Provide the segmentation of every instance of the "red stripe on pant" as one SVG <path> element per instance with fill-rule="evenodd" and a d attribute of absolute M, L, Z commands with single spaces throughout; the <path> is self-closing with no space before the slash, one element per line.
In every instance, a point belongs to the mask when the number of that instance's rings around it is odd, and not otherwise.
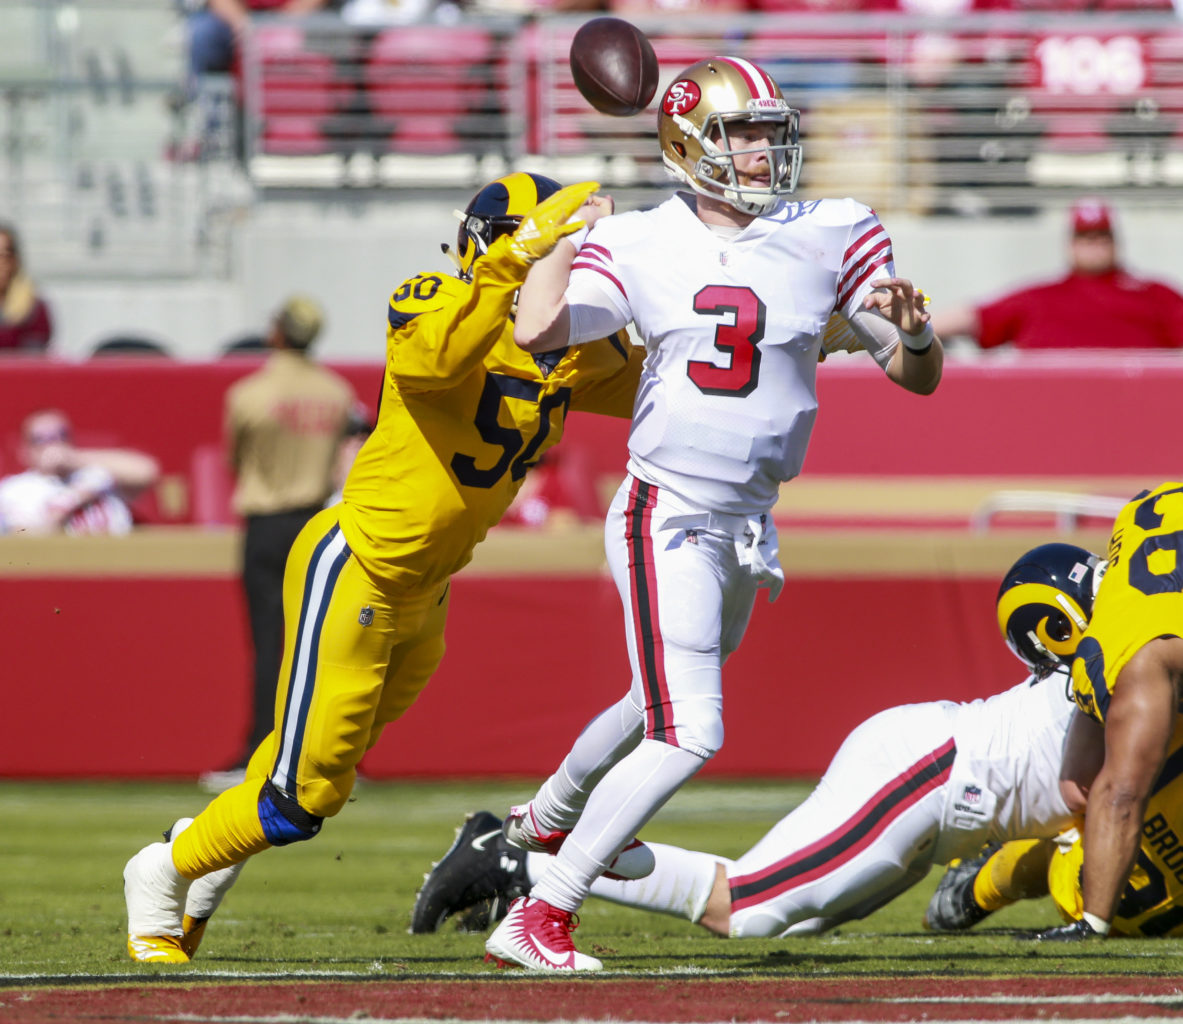
<path fill-rule="evenodd" d="M 868 848 L 892 822 L 948 781 L 956 751 L 954 741 L 950 738 L 945 744 L 926 755 L 884 786 L 858 809 L 849 819 L 823 837 L 758 872 L 732 878 L 730 882 L 733 912 L 770 900 L 789 890 L 809 883 L 842 867 Z"/>
<path fill-rule="evenodd" d="M 660 629 L 656 577 L 650 528 L 658 494 L 658 488 L 634 478 L 631 484 L 625 522 L 633 628 L 642 683 L 646 697 L 646 737 L 679 746 L 672 719 L 672 712 L 664 663 L 664 649 Z"/>

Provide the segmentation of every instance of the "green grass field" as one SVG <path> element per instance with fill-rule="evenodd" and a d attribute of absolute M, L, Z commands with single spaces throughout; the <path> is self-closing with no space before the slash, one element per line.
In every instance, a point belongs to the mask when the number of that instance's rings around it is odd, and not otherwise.
<path fill-rule="evenodd" d="M 466 811 L 486 808 L 498 813 L 533 792 L 533 783 L 366 783 L 316 840 L 255 857 L 211 925 L 197 961 L 177 967 L 135 965 L 126 957 L 121 872 L 126 859 L 179 816 L 196 814 L 209 799 L 191 783 L 55 783 L 0 781 L 0 983 L 33 976 L 85 975 L 124 978 L 145 974 L 358 975 L 387 976 L 493 973 L 483 961 L 483 936 L 459 933 L 449 925 L 437 935 L 408 935 L 410 908 L 424 873 L 448 846 Z M 923 910 L 939 876 L 935 870 L 924 882 L 875 915 L 819 938 L 725 941 L 681 920 L 589 900 L 576 939 L 580 947 L 604 958 L 606 971 L 634 973 L 661 972 L 725 973 L 752 976 L 922 975 L 1177 974 L 1183 969 L 1183 942 L 1115 940 L 1078 947 L 1042 947 L 1017 939 L 1015 929 L 1040 927 L 1058 920 L 1049 902 L 1008 908 L 968 935 L 933 936 L 919 927 Z M 695 780 L 676 796 L 642 834 L 647 838 L 732 855 L 742 852 L 806 792 L 806 787 L 782 782 L 732 783 Z"/>

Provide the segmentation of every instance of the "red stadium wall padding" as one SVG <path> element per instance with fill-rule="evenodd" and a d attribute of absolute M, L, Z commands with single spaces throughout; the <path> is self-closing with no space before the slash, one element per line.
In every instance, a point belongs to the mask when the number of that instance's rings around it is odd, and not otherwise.
<path fill-rule="evenodd" d="M 804 474 L 863 475 L 1055 476 L 1144 476 L 1152 483 L 1178 476 L 1178 458 L 1165 430 L 1183 387 L 1183 362 L 1176 354 L 1029 353 L 948 363 L 938 392 L 922 399 L 891 385 L 866 357 L 833 356 L 818 368 L 819 415 Z M 222 401 L 228 385 L 258 365 L 258 359 L 242 357 L 205 363 L 115 357 L 83 363 L 7 358 L 0 367 L 0 474 L 15 471 L 19 424 L 29 412 L 49 406 L 65 409 L 74 420 L 79 444 L 136 446 L 159 457 L 166 478 L 155 493 L 140 500 L 135 510 L 144 522 L 230 522 L 227 501 L 230 485 L 221 438 Z M 594 477 L 621 476 L 626 460 L 626 422 L 578 413 L 571 416 L 564 448 L 576 448 Z M 376 364 L 337 364 L 371 412 L 376 408 L 383 370 Z"/>
<path fill-rule="evenodd" d="M 231 579 L 0 579 L 0 612 L 5 622 L 8 712 L 0 718 L 0 777 L 188 777 L 225 766 L 235 755 L 248 718 L 248 662 L 243 611 L 237 582 Z M 817 776 L 849 729 L 876 710 L 903 702 L 981 697 L 1020 680 L 1021 668 L 999 640 L 993 616 L 996 579 L 792 579 L 776 605 L 759 600 L 745 644 L 725 668 L 727 742 L 707 772 L 721 775 Z M 620 610 L 614 588 L 604 576 L 461 578 L 454 584 L 445 663 L 416 706 L 390 727 L 363 766 L 371 777 L 543 775 L 555 766 L 585 721 L 624 693 L 627 671 Z"/>

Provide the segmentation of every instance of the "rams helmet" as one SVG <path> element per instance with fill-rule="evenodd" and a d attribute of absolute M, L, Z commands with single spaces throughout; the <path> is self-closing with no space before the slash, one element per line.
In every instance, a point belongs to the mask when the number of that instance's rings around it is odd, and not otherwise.
<path fill-rule="evenodd" d="M 1008 647 L 1041 679 L 1061 666 L 1069 666 L 1092 615 L 1094 597 L 1107 564 L 1096 555 L 1078 546 L 1057 542 L 1039 546 L 1026 553 L 1014 564 L 1002 580 L 997 597 L 998 623 Z"/>
<path fill-rule="evenodd" d="M 766 71 L 747 60 L 731 57 L 715 57 L 696 63 L 681 73 L 664 93 L 659 110 L 659 140 L 664 164 L 678 179 L 705 196 L 722 199 L 741 212 L 759 217 L 770 213 L 782 198 L 796 189 L 803 153 L 798 140 L 800 112 L 788 105 L 778 85 Z M 773 125 L 775 133 L 767 145 L 771 179 L 767 186 L 740 185 L 734 162 L 737 150 L 728 139 L 728 129 L 740 123 Z"/>
<path fill-rule="evenodd" d="M 461 222 L 454 251 L 445 244 L 440 247 L 453 259 L 462 280 L 471 280 L 473 264 L 477 258 L 485 253 L 496 238 L 514 231 L 523 217 L 542 201 L 562 188 L 557 181 L 541 175 L 524 172 L 515 172 L 494 180 L 480 189 L 464 211 L 454 211 Z"/>

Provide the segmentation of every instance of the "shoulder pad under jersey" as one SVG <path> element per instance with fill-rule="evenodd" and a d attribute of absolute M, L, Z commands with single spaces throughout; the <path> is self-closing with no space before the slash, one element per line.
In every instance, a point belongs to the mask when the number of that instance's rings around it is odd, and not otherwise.
<path fill-rule="evenodd" d="M 466 294 L 472 286 L 451 275 L 440 273 L 422 273 L 403 282 L 391 295 L 388 313 L 388 321 L 395 330 L 422 312 L 438 309 L 449 301 Z"/>

